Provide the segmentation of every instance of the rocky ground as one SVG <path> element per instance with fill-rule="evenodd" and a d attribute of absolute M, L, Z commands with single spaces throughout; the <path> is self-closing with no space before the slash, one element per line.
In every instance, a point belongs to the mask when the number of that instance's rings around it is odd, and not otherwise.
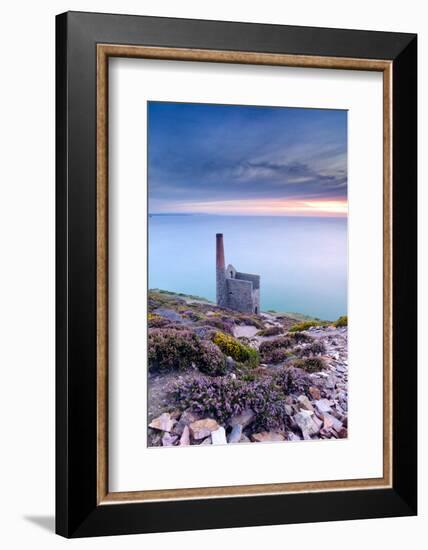
<path fill-rule="evenodd" d="M 270 312 L 259 315 L 245 315 L 222 309 L 202 299 L 152 291 L 149 296 L 148 446 L 176 446 L 347 438 L 348 400 L 347 326 L 321 323 L 292 314 Z M 199 362 L 197 353 L 187 362 L 183 356 L 199 345 L 207 347 L 221 366 L 221 372 L 208 372 L 202 357 Z M 259 391 L 264 395 L 273 396 L 272 411 L 280 420 L 274 425 L 266 416 L 271 404 L 256 399 Z M 239 398 L 229 411 L 226 395 L 229 390 L 239 391 Z M 303 319 L 307 322 L 296 331 Z M 202 395 L 200 403 L 194 395 Z"/>

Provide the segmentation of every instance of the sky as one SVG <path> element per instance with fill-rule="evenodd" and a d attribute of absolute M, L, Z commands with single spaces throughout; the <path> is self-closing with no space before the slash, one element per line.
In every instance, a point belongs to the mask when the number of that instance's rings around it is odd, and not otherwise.
<path fill-rule="evenodd" d="M 347 111 L 337 110 L 156 102 L 148 102 L 148 176 L 150 213 L 212 214 L 223 215 L 262 215 L 343 217 L 347 215 Z"/>

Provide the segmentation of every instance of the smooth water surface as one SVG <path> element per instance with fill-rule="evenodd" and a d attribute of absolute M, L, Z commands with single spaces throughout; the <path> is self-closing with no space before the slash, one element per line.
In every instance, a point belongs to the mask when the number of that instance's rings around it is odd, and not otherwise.
<path fill-rule="evenodd" d="M 215 233 L 224 233 L 224 241 L 226 265 L 231 263 L 240 271 L 261 275 L 261 311 L 296 312 L 331 320 L 347 313 L 347 218 L 328 218 L 288 217 L 189 215 L 149 215 L 149 288 L 157 288 L 201 296 L 215 301 Z"/>

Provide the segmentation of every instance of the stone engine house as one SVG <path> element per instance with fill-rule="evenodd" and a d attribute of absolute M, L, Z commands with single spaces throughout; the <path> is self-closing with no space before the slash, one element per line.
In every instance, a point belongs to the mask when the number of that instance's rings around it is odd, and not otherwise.
<path fill-rule="evenodd" d="M 225 264 L 223 234 L 216 234 L 216 295 L 217 303 L 220 307 L 227 308 L 242 312 L 260 314 L 260 276 L 237 271 L 233 265 L 229 264 L 226 269 Z"/>

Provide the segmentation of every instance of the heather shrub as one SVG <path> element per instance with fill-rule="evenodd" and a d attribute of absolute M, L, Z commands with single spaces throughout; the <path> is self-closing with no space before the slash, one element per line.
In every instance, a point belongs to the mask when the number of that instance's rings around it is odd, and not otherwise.
<path fill-rule="evenodd" d="M 213 375 L 220 375 L 226 373 L 226 361 L 225 357 L 216 344 L 210 341 L 201 341 L 199 344 L 199 351 L 195 360 L 196 365 L 202 373 Z"/>
<path fill-rule="evenodd" d="M 307 357 L 315 355 L 320 355 L 326 353 L 326 348 L 325 344 L 321 341 L 315 341 L 300 349 L 300 352 L 297 354 L 303 357 Z"/>
<path fill-rule="evenodd" d="M 224 333 L 232 335 L 233 334 L 232 323 L 224 320 L 217 317 L 207 317 L 201 324 L 215 328 L 223 332 Z"/>
<path fill-rule="evenodd" d="M 187 368 L 191 366 L 200 349 L 199 340 L 194 333 L 190 331 L 173 329 L 168 328 L 166 329 L 150 329 L 148 336 L 148 362 L 150 370 L 179 370 Z"/>
<path fill-rule="evenodd" d="M 320 357 L 316 357 L 312 356 L 314 357 L 309 357 L 296 360 L 293 364 L 294 366 L 304 370 L 305 371 L 311 373 L 318 372 L 322 370 L 326 369 L 327 365 L 324 359 Z"/>
<path fill-rule="evenodd" d="M 175 298 L 171 298 L 171 296 L 167 294 L 160 291 L 155 291 L 149 290 L 148 297 L 148 304 L 149 312 L 160 307 L 178 307 L 183 302 Z"/>
<path fill-rule="evenodd" d="M 196 322 L 204 319 L 204 316 L 198 312 L 190 310 L 185 310 L 184 312 L 183 310 L 183 315 L 186 319 L 190 319 L 192 321 Z"/>
<path fill-rule="evenodd" d="M 302 332 L 292 332 L 287 335 L 287 337 L 293 340 L 296 344 L 313 342 L 314 338 L 310 335 L 306 333 Z"/>
<path fill-rule="evenodd" d="M 264 353 L 278 348 L 288 348 L 292 347 L 294 343 L 291 338 L 285 336 L 282 337 L 265 341 L 261 343 L 259 349 L 260 353 Z"/>
<path fill-rule="evenodd" d="M 268 337 L 272 336 L 276 336 L 283 333 L 284 331 L 283 327 L 277 326 L 271 326 L 259 331 L 257 334 L 259 336 L 264 336 Z"/>
<path fill-rule="evenodd" d="M 315 384 L 309 374 L 302 369 L 291 366 L 292 367 L 285 367 L 277 370 L 273 376 L 273 382 L 280 387 L 285 394 L 294 393 L 305 394 L 309 395 L 309 388 Z"/>
<path fill-rule="evenodd" d="M 339 327 L 346 327 L 348 324 L 348 318 L 346 315 L 340 317 L 335 321 L 334 326 Z"/>
<path fill-rule="evenodd" d="M 166 327 L 171 324 L 170 321 L 157 314 L 152 313 L 148 313 L 148 324 L 149 328 L 162 328 Z"/>
<path fill-rule="evenodd" d="M 262 357 L 264 362 L 271 364 L 278 364 L 283 362 L 293 355 L 293 353 L 287 349 L 283 348 L 276 348 L 264 353 Z"/>
<path fill-rule="evenodd" d="M 284 406 L 284 395 L 279 386 L 274 385 L 271 381 L 266 379 L 249 382 L 242 380 L 233 380 L 225 378 L 214 378 L 208 379 L 201 377 L 196 377 L 192 379 L 182 380 L 177 383 L 173 391 L 173 397 L 181 409 L 189 409 L 204 416 L 214 418 L 222 424 L 226 424 L 232 416 L 237 415 L 249 408 L 253 410 L 256 416 L 253 425 L 254 429 L 268 430 L 279 429 L 285 429 L 288 425 L 288 418 Z"/>
<path fill-rule="evenodd" d="M 264 329 L 264 325 L 263 322 L 253 316 L 243 315 L 237 315 L 236 317 L 235 315 L 235 320 L 238 324 L 242 324 L 246 325 L 253 326 L 260 329 Z"/>
<path fill-rule="evenodd" d="M 184 331 L 188 332 L 191 331 L 191 330 L 188 325 L 179 323 L 177 322 L 169 321 L 171 322 L 167 325 L 165 326 L 169 329 L 170 329 L 178 331 Z"/>
<path fill-rule="evenodd" d="M 289 338 L 284 336 L 279 338 L 262 342 L 259 347 L 259 352 L 261 356 L 261 360 L 264 362 L 271 363 L 279 362 L 281 361 L 280 357 L 285 358 L 285 351 L 292 347 L 295 343 Z M 276 351 L 282 349 L 282 352 Z"/>
<path fill-rule="evenodd" d="M 318 321 L 312 320 L 314 321 L 305 321 L 294 325 L 288 330 L 291 332 L 295 332 L 302 331 L 306 330 L 311 327 L 323 326 L 327 326 L 329 324 L 326 322 L 322 321 Z"/>
<path fill-rule="evenodd" d="M 259 354 L 255 349 L 242 343 L 233 337 L 218 331 L 213 337 L 213 341 L 225 355 L 229 356 L 236 361 L 240 363 L 246 363 L 255 366 L 257 366 L 259 362 Z"/>
<path fill-rule="evenodd" d="M 150 329 L 148 337 L 148 355 L 149 369 L 162 371 L 169 370 L 182 370 L 194 366 L 206 374 L 215 375 L 224 374 L 226 370 L 226 361 L 224 356 L 216 345 L 209 341 L 204 341 L 199 339 L 196 334 L 188 330 L 169 329 Z"/>

